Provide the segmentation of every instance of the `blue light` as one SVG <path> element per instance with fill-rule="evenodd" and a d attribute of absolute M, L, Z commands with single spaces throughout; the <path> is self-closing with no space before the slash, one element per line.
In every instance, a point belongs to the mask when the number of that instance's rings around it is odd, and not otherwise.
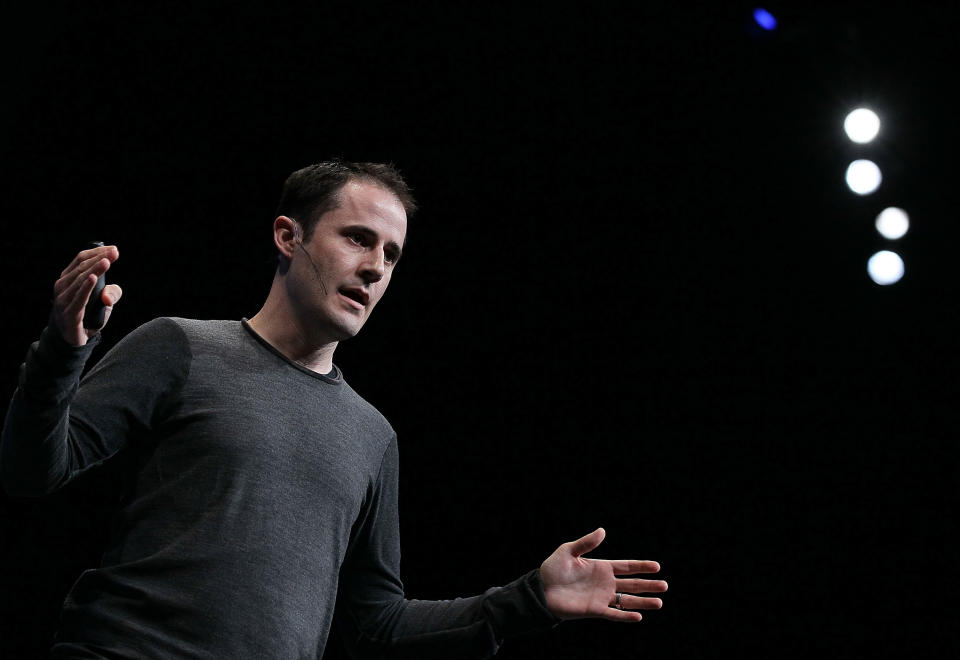
<path fill-rule="evenodd" d="M 753 16 L 758 25 L 764 29 L 770 31 L 776 29 L 777 25 L 777 20 L 773 15 L 763 8 L 758 8 L 753 11 Z"/>

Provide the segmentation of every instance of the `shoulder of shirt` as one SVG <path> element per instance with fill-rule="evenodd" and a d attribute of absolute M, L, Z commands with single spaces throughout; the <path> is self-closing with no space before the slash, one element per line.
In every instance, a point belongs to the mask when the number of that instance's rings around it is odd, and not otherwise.
<path fill-rule="evenodd" d="M 242 327 L 240 320 L 208 320 L 192 319 L 177 317 L 158 317 L 144 324 L 144 327 L 156 325 L 162 325 L 171 324 L 176 326 L 185 332 L 201 334 L 214 334 L 231 333 L 236 334 Z"/>
<path fill-rule="evenodd" d="M 389 437 L 395 436 L 395 432 L 390 423 L 376 407 L 359 394 L 344 380 L 343 385 L 346 395 L 353 399 L 355 408 L 379 433 Z"/>
<path fill-rule="evenodd" d="M 210 321 L 189 319 L 174 317 L 158 317 L 144 323 L 133 330 L 120 341 L 115 348 L 125 352 L 131 350 L 148 352 L 178 350 L 189 354 L 203 346 L 228 345 L 242 336 L 242 328 L 239 321 L 220 320 Z"/>
<path fill-rule="evenodd" d="M 144 324 L 134 332 L 179 332 L 191 345 L 208 341 L 220 342 L 232 338 L 244 339 L 248 336 L 239 320 L 202 320 L 177 317 L 158 317 Z M 388 437 L 395 437 L 395 432 L 389 422 L 376 407 L 355 391 L 340 373 L 345 395 L 351 399 L 355 414 L 369 425 L 371 430 Z"/>
<path fill-rule="evenodd" d="M 158 317 L 144 323 L 132 331 L 130 335 L 141 335 L 170 334 L 179 335 L 190 343 L 206 340 L 221 340 L 242 335 L 242 327 L 240 322 L 235 320 L 201 320 L 176 317 Z"/>

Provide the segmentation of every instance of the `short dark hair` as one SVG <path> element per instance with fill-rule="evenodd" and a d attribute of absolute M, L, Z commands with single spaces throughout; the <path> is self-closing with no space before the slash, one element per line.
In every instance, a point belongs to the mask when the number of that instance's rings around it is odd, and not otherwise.
<path fill-rule="evenodd" d="M 318 221 L 323 214 L 338 207 L 340 202 L 339 193 L 348 182 L 356 180 L 374 183 L 393 193 L 401 203 L 409 218 L 417 208 L 410 189 L 395 166 L 391 164 L 346 161 L 338 159 L 313 164 L 294 172 L 286 179 L 276 215 L 295 218 L 301 225 L 304 233 L 303 241 L 308 241 Z"/>

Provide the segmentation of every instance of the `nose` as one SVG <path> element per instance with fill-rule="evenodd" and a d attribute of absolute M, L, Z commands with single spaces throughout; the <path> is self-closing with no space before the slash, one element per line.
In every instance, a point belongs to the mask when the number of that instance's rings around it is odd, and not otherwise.
<path fill-rule="evenodd" d="M 379 281 L 384 277 L 385 271 L 385 259 L 382 250 L 376 249 L 370 251 L 360 267 L 360 275 L 366 284 L 371 284 Z"/>

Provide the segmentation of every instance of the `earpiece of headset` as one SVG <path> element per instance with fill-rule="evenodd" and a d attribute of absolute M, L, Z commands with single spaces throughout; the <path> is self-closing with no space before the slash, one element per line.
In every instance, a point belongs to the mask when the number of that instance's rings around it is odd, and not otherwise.
<path fill-rule="evenodd" d="M 295 219 L 291 218 L 294 224 L 294 237 L 295 241 L 299 246 L 310 263 L 314 271 L 318 281 L 326 296 L 328 292 L 319 269 L 310 254 L 305 248 L 301 239 L 300 225 Z"/>

